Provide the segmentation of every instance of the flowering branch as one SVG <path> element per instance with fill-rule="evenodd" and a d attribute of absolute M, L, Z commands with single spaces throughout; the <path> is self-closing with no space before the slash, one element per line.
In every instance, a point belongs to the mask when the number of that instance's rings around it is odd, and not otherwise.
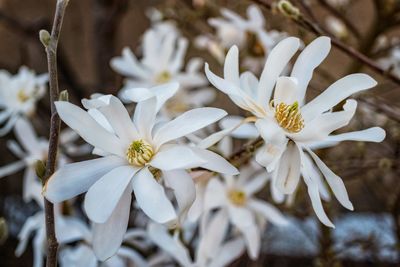
<path fill-rule="evenodd" d="M 59 99 L 59 94 L 57 68 L 57 47 L 65 11 L 68 4 L 69 0 L 57 0 L 55 15 L 51 33 L 51 35 L 45 30 L 40 30 L 40 39 L 44 46 L 46 51 L 48 64 L 50 91 L 51 117 L 49 143 L 48 156 L 45 175 L 42 183 L 45 184 L 49 178 L 55 171 L 58 146 L 60 129 L 60 119 L 56 110 L 55 103 L 53 103 Z M 53 204 L 44 198 L 45 210 L 46 231 L 47 237 L 47 256 L 46 267 L 55 267 L 57 264 L 57 256 L 58 244 L 55 233 L 54 210 Z"/>
<path fill-rule="evenodd" d="M 381 67 L 367 56 L 353 48 L 343 43 L 336 38 L 332 36 L 330 36 L 332 44 L 343 52 L 360 62 L 364 64 L 374 71 L 389 79 L 395 83 L 400 85 L 400 78 L 394 75 L 387 70 Z M 287 18 L 288 17 L 298 25 L 303 28 L 317 35 L 328 35 L 319 26 L 310 21 L 310 20 L 299 14 L 287 14 Z M 274 10 L 274 5 L 271 3 L 264 0 L 251 0 L 254 2 L 270 10 Z"/>

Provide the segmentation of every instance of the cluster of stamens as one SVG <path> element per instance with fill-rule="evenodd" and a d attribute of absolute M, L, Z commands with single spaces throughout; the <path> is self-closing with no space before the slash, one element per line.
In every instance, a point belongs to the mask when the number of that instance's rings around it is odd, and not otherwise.
<path fill-rule="evenodd" d="M 128 161 L 131 165 L 138 166 L 143 166 L 150 161 L 154 153 L 153 149 L 151 145 L 145 141 L 141 139 L 133 141 L 127 150 L 126 155 Z"/>
<path fill-rule="evenodd" d="M 156 78 L 156 82 L 159 84 L 162 84 L 170 81 L 171 79 L 171 73 L 167 71 L 162 71 L 162 72 L 158 74 Z"/>
<path fill-rule="evenodd" d="M 23 89 L 22 89 L 20 90 L 19 90 L 17 94 L 18 100 L 22 103 L 27 102 L 25 101 L 29 100 L 30 97 L 27 95 Z"/>
<path fill-rule="evenodd" d="M 293 105 L 288 105 L 284 103 L 280 103 L 274 107 L 275 111 L 275 118 L 280 126 L 290 133 L 296 133 L 300 131 L 304 128 L 304 121 L 300 112 L 299 106 L 297 101 L 292 104 Z"/>
<path fill-rule="evenodd" d="M 247 197 L 246 198 L 246 193 L 240 190 L 232 190 L 228 192 L 228 197 L 231 202 L 235 205 L 237 206 L 241 206 L 245 205 Z"/>

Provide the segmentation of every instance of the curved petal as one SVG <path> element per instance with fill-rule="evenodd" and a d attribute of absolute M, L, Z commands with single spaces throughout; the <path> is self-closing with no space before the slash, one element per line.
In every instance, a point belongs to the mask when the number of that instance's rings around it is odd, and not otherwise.
<path fill-rule="evenodd" d="M 124 160 L 114 156 L 108 156 L 101 158 L 64 165 L 55 173 L 50 177 L 46 184 L 43 194 L 48 200 L 54 203 L 58 203 L 76 196 L 86 191 L 100 178 L 114 168 L 127 164 Z"/>
<path fill-rule="evenodd" d="M 256 176 L 250 179 L 243 185 L 243 189 L 247 196 L 248 195 L 249 196 L 254 194 L 261 190 L 265 185 L 267 182 L 269 178 L 269 174 L 264 171 L 263 172 Z"/>
<path fill-rule="evenodd" d="M 2 178 L 15 173 L 24 168 L 26 165 L 25 161 L 22 160 L 12 163 L 5 166 L 0 167 L 0 178 Z"/>
<path fill-rule="evenodd" d="M 192 133 L 213 123 L 217 121 L 227 115 L 227 114 L 224 110 L 215 108 L 197 108 L 186 112 L 171 121 L 166 123 L 157 130 L 154 136 L 154 142 L 159 146 L 167 142 L 184 136 L 188 134 Z"/>
<path fill-rule="evenodd" d="M 282 76 L 277 79 L 277 80 L 274 93 L 274 104 L 277 105 L 281 103 L 284 103 L 290 105 L 294 103 L 295 101 L 299 101 L 298 96 L 298 82 L 296 78 L 290 77 Z"/>
<path fill-rule="evenodd" d="M 147 216 L 148 216 L 153 220 L 159 223 L 168 223 L 174 221 L 176 218 L 176 214 L 174 208 L 166 195 L 162 186 L 156 181 L 151 172 L 147 168 L 143 168 L 142 170 L 133 177 L 132 184 L 133 190 L 137 201 L 139 206 Z"/>
<path fill-rule="evenodd" d="M 99 148 L 104 151 L 121 156 L 125 157 L 125 149 L 119 139 L 114 135 L 107 131 L 101 126 L 86 112 L 80 108 L 68 102 L 62 101 L 56 101 L 55 103 L 57 110 L 60 117 L 67 125 L 78 133 L 85 141 L 89 143 L 95 147 Z"/>
<path fill-rule="evenodd" d="M 266 117 L 262 119 L 258 119 L 255 123 L 255 125 L 264 141 L 267 143 L 271 143 L 275 145 L 280 145 L 286 142 L 286 136 L 284 131 L 276 122 L 273 118 Z"/>
<path fill-rule="evenodd" d="M 377 142 L 382 142 L 384 139 L 386 135 L 385 130 L 379 127 L 372 127 L 367 129 L 358 131 L 349 132 L 341 134 L 328 136 L 325 141 L 333 142 L 352 141 L 356 141 Z"/>
<path fill-rule="evenodd" d="M 327 88 L 325 91 L 301 108 L 301 111 L 303 118 L 306 122 L 312 120 L 313 118 L 330 109 L 337 104 L 351 95 L 358 92 L 374 87 L 378 83 L 368 75 L 360 73 L 355 74 L 351 74 L 340 79 Z"/>
<path fill-rule="evenodd" d="M 93 184 L 85 195 L 84 208 L 90 220 L 96 223 L 102 223 L 106 222 L 116 207 L 122 195 L 132 178 L 132 176 L 140 169 L 129 166 L 122 166 L 115 168 L 106 174 Z"/>
<path fill-rule="evenodd" d="M 190 147 L 190 148 L 194 153 L 205 161 L 205 163 L 200 164 L 200 167 L 220 173 L 234 175 L 239 174 L 239 172 L 236 167 L 235 167 L 224 158 L 221 156 L 209 150 L 207 150 L 195 147 Z"/>
<path fill-rule="evenodd" d="M 250 199 L 248 202 L 249 207 L 251 208 L 256 212 L 261 215 L 268 221 L 276 225 L 281 226 L 286 226 L 290 223 L 289 222 L 285 217 L 277 208 L 270 204 L 262 200 L 254 199 Z"/>
<path fill-rule="evenodd" d="M 227 266 L 240 256 L 244 251 L 245 248 L 245 244 L 242 238 L 236 238 L 234 239 L 229 241 L 223 244 L 219 250 L 218 249 L 218 253 L 216 256 L 210 263 L 207 267 L 216 267 Z"/>
<path fill-rule="evenodd" d="M 236 85 L 239 86 L 239 61 L 238 57 L 239 53 L 237 45 L 233 45 L 229 50 L 226 56 L 224 66 L 224 77 L 227 81 L 231 82 Z"/>
<path fill-rule="evenodd" d="M 274 87 L 277 79 L 280 75 L 293 56 L 297 51 L 300 45 L 300 39 L 293 37 L 288 37 L 278 43 L 271 51 L 268 57 L 261 75 L 260 77 L 257 92 L 258 90 L 258 102 L 266 108 L 268 106 L 272 93 Z"/>
<path fill-rule="evenodd" d="M 206 187 L 204 198 L 204 210 L 206 211 L 219 207 L 226 205 L 227 201 L 227 195 L 226 197 L 227 192 L 225 187 L 223 183 L 218 179 L 216 178 L 212 178 L 208 183 Z"/>
<path fill-rule="evenodd" d="M 156 153 L 152 159 L 148 164 L 158 169 L 167 171 L 171 170 L 182 169 L 188 169 L 198 167 L 207 162 L 207 160 L 202 158 L 192 151 L 192 150 L 189 146 L 179 145 L 172 145 L 165 148 L 163 146 L 160 151 Z"/>
<path fill-rule="evenodd" d="M 156 108 L 157 103 L 157 99 L 156 97 L 152 97 L 138 103 L 135 110 L 134 114 L 134 118 L 133 120 L 135 125 L 139 132 L 141 137 L 145 138 L 148 142 L 152 140 L 152 130 L 154 126 L 157 111 Z"/>
<path fill-rule="evenodd" d="M 287 147 L 281 158 L 279 163 L 276 184 L 277 188 L 284 194 L 292 194 L 296 189 L 300 179 L 300 169 L 301 165 L 300 154 L 299 149 L 296 144 L 290 142 Z"/>
<path fill-rule="evenodd" d="M 39 140 L 32 126 L 26 119 L 22 118 L 19 118 L 15 125 L 14 131 L 17 138 L 19 142 L 30 154 L 35 155 L 42 152 L 42 148 L 39 142 Z"/>
<path fill-rule="evenodd" d="M 317 38 L 308 45 L 306 47 L 300 54 L 297 59 L 294 65 L 291 73 L 291 77 L 297 78 L 298 82 L 298 89 L 296 98 L 299 102 L 300 105 L 303 102 L 308 84 L 312 77 L 314 69 L 319 66 L 329 53 L 331 46 L 330 37 L 322 36 Z"/>
<path fill-rule="evenodd" d="M 131 187 L 126 187 L 126 188 L 113 212 L 106 222 L 102 224 L 93 223 L 93 249 L 96 256 L 100 261 L 104 261 L 109 258 L 113 256 L 118 250 L 122 243 L 125 234 L 127 229 L 129 218 L 131 203 L 132 196 L 131 195 Z"/>

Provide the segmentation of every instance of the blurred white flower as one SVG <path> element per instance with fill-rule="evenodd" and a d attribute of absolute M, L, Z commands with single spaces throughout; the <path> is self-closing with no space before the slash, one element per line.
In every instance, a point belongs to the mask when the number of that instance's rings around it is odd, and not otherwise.
<path fill-rule="evenodd" d="M 142 48 L 143 56 L 140 62 L 129 48 L 124 48 L 121 57 L 116 57 L 112 59 L 110 63 L 112 68 L 117 72 L 127 77 L 125 84 L 118 96 L 123 100 L 130 101 L 125 94 L 126 90 L 132 88 L 146 88 L 174 81 L 179 82 L 183 89 L 195 88 L 203 86 L 207 84 L 207 80 L 200 71 L 202 62 L 197 59 L 193 59 L 189 61 L 185 69 L 183 69 L 185 56 L 188 44 L 188 40 L 182 37 L 174 25 L 168 22 L 156 23 L 152 28 L 146 31 L 143 38 Z"/>
<path fill-rule="evenodd" d="M 176 144 L 176 140 L 213 123 L 225 116 L 227 112 L 216 108 L 201 108 L 188 111 L 171 121 L 155 124 L 156 114 L 168 98 L 161 99 L 153 97 L 138 103 L 134 114 L 133 123 L 123 104 L 115 96 L 105 96 L 92 100 L 91 105 L 97 105 L 97 110 L 106 122 L 99 124 L 88 112 L 68 102 L 56 102 L 57 111 L 63 121 L 80 135 L 84 140 L 92 145 L 101 158 L 66 165 L 58 170 L 47 182 L 44 194 L 50 201 L 57 203 L 71 198 L 87 191 L 84 204 L 87 215 L 94 223 L 94 252 L 101 261 L 115 254 L 121 243 L 127 227 L 131 203 L 131 194 L 133 190 L 139 206 L 150 218 L 159 223 L 175 223 L 177 217 L 174 207 L 166 195 L 162 183 L 173 190 L 181 213 L 185 213 L 195 199 L 195 189 L 192 179 L 185 169 L 200 167 L 223 173 L 234 174 L 238 171 L 222 157 L 208 150 Z M 168 90 L 176 90 L 175 86 L 171 86 Z M 105 123 L 110 126 L 105 128 Z"/>
<path fill-rule="evenodd" d="M 239 76 L 238 57 L 238 48 L 234 46 L 229 51 L 226 58 L 224 68 L 224 80 L 211 72 L 206 63 L 205 69 L 207 77 L 214 86 L 228 95 L 236 105 L 252 113 L 254 117 L 245 119 L 255 121 L 255 125 L 266 144 L 258 152 L 256 156 L 257 162 L 266 167 L 269 172 L 273 172 L 273 180 L 280 191 L 286 194 L 292 194 L 297 187 L 301 173 L 308 187 L 308 192 L 314 209 L 319 219 L 326 225 L 334 227 L 324 212 L 320 197 L 320 188 L 317 177 L 322 173 L 336 197 L 343 206 L 352 210 L 353 207 L 348 197 L 343 181 L 328 168 L 312 150 L 314 147 L 334 145 L 341 141 L 354 140 L 360 141 L 381 142 L 385 136 L 384 130 L 378 127 L 369 128 L 365 130 L 335 135 L 329 135 L 334 131 L 348 124 L 355 112 L 357 104 L 356 100 L 347 100 L 343 106 L 343 110 L 335 112 L 331 109 L 351 95 L 376 86 L 376 81 L 366 74 L 351 74 L 335 82 L 321 94 L 308 103 L 304 104 L 306 90 L 315 68 L 323 61 L 330 51 L 330 39 L 326 37 L 318 37 L 302 51 L 294 65 L 290 76 L 280 76 L 285 67 L 301 45 L 299 39 L 293 37 L 289 37 L 280 42 L 271 52 L 268 57 L 263 71 L 259 80 L 250 72 L 245 72 Z M 202 147 L 207 147 L 219 140 L 221 134 L 217 133 L 203 141 Z M 225 130 L 225 134 L 235 130 L 235 126 Z M 307 156 L 304 152 L 308 153 L 314 162 Z"/>
<path fill-rule="evenodd" d="M 0 136 L 7 134 L 15 124 L 19 117 L 24 116 L 30 116 L 35 110 L 37 101 L 42 98 L 46 90 L 46 84 L 48 80 L 48 75 L 44 74 L 36 76 L 35 72 L 25 67 L 21 67 L 16 75 L 12 75 L 3 69 L 0 72 L 0 124 L 5 124 L 0 130 Z"/>
<path fill-rule="evenodd" d="M 15 125 L 14 132 L 19 144 L 13 140 L 7 142 L 8 147 L 20 160 L 5 166 L 0 167 L 0 178 L 13 174 L 25 168 L 25 171 L 23 181 L 23 198 L 25 202 L 29 202 L 31 200 L 35 200 L 41 207 L 43 203 L 43 198 L 41 194 L 42 190 L 42 182 L 37 177 L 35 169 L 36 167 L 36 161 L 40 160 L 46 162 L 48 154 L 48 141 L 44 138 L 39 138 L 32 126 L 25 118 L 19 118 Z M 57 162 L 58 167 L 64 165 L 68 160 L 62 153 L 58 153 Z"/>
<path fill-rule="evenodd" d="M 345 39 L 350 35 L 346 26 L 342 21 L 337 18 L 332 16 L 328 16 L 325 21 L 325 23 L 329 32 L 335 36 L 340 39 Z"/>
<path fill-rule="evenodd" d="M 204 198 L 204 209 L 206 213 L 215 208 L 222 208 L 224 211 L 221 216 L 230 221 L 240 232 L 244 237 L 249 255 L 253 260 L 257 258 L 260 250 L 261 238 L 264 227 L 265 220 L 276 225 L 283 226 L 288 224 L 288 222 L 278 209 L 272 205 L 262 200 L 255 197 L 254 194 L 260 191 L 265 185 L 269 178 L 267 173 L 263 171 L 255 175 L 253 167 L 241 168 L 239 177 L 223 175 L 223 181 L 216 178 L 211 179 L 206 188 Z M 221 223 L 220 232 L 227 232 L 223 226 L 228 227 L 227 224 Z"/>
<path fill-rule="evenodd" d="M 16 249 L 15 253 L 17 257 L 21 256 L 25 250 L 32 234 L 33 234 L 33 267 L 43 267 L 44 260 L 43 259 L 46 254 L 47 248 L 45 217 L 44 211 L 40 211 L 27 219 L 18 236 L 19 242 L 18 246 Z M 72 242 L 86 239 L 90 233 L 85 224 L 75 217 L 65 216 L 59 212 L 59 206 L 55 206 L 55 228 L 57 241 L 61 245 Z"/>
<path fill-rule="evenodd" d="M 392 49 L 387 57 L 384 57 L 378 60 L 378 63 L 383 67 L 391 71 L 391 73 L 392 73 L 397 76 L 400 77 L 400 47 L 398 46 Z M 395 40 L 392 42 L 397 42 L 400 40 Z"/>

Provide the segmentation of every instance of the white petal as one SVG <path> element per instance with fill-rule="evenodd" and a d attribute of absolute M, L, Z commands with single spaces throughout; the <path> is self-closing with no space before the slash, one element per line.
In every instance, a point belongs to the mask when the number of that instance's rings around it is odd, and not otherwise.
<path fill-rule="evenodd" d="M 154 136 L 154 142 L 160 146 L 161 145 L 169 141 L 174 140 L 181 137 L 196 131 L 209 125 L 217 121 L 228 114 L 224 110 L 215 108 L 198 108 L 186 112 L 179 116 L 173 120 L 165 124 L 158 129 Z"/>
<path fill-rule="evenodd" d="M 64 165 L 50 177 L 45 187 L 44 196 L 53 203 L 58 203 L 76 196 L 86 191 L 100 178 L 111 170 L 119 166 L 125 165 L 127 163 L 114 155 L 101 158 Z"/>
<path fill-rule="evenodd" d="M 101 261 L 104 261 L 114 255 L 118 250 L 121 245 L 122 241 L 127 229 L 129 218 L 131 203 L 131 188 L 127 187 L 124 192 L 117 205 L 113 212 L 109 218 L 105 223 L 101 224 L 94 223 L 93 228 L 93 249 L 97 258 Z"/>
<path fill-rule="evenodd" d="M 245 247 L 245 245 L 242 238 L 236 238 L 234 239 L 229 241 L 222 245 L 215 258 L 213 259 L 208 267 L 218 267 L 227 266 L 240 256 L 244 251 Z"/>
<path fill-rule="evenodd" d="M 276 185 L 279 190 L 283 193 L 288 194 L 292 194 L 297 187 L 300 177 L 300 169 L 301 163 L 299 150 L 296 144 L 290 142 L 287 147 L 280 160 L 278 168 L 277 178 Z"/>
<path fill-rule="evenodd" d="M 261 165 L 265 167 L 267 167 L 266 168 L 268 172 L 272 172 L 276 167 L 279 162 L 281 157 L 287 146 L 287 141 L 282 144 L 274 145 L 276 144 L 269 143 L 261 147 L 256 154 L 255 160 Z"/>
<path fill-rule="evenodd" d="M 271 95 L 277 79 L 280 75 L 293 56 L 297 51 L 300 45 L 299 39 L 294 37 L 288 37 L 280 42 L 273 48 L 269 54 L 260 78 L 258 88 L 258 102 L 264 106 L 264 108 L 268 106 Z"/>
<path fill-rule="evenodd" d="M 20 161 L 19 161 L 9 164 L 5 166 L 0 167 L 0 178 L 5 177 L 9 175 L 13 174 L 24 168 L 26 165 L 26 163 L 22 160 Z"/>
<path fill-rule="evenodd" d="M 243 207 L 229 206 L 229 213 L 232 224 L 236 226 L 243 235 L 246 242 L 247 250 L 250 258 L 253 260 L 257 259 L 260 251 L 261 239 L 260 235 L 261 235 L 260 231 L 255 221 L 255 217 L 251 210 Z"/>
<path fill-rule="evenodd" d="M 116 57 L 112 59 L 111 58 L 110 64 L 113 69 L 123 75 L 130 76 L 135 76 L 143 78 L 147 78 L 148 76 L 148 71 L 145 70 L 140 64 L 130 49 L 130 48 L 125 47 L 122 52 L 122 57 Z"/>
<path fill-rule="evenodd" d="M 125 148 L 117 137 L 107 131 L 101 126 L 86 112 L 80 108 L 68 102 L 62 101 L 55 102 L 58 113 L 60 117 L 68 126 L 74 130 L 87 142 L 94 146 L 110 153 L 115 154 L 121 156 L 125 156 Z"/>
<path fill-rule="evenodd" d="M 191 147 L 192 151 L 198 156 L 202 158 L 205 162 L 200 165 L 199 166 L 206 169 L 214 171 L 220 173 L 234 175 L 238 174 L 239 172 L 236 167 L 235 167 L 224 158 L 221 156 L 209 150 L 207 150 L 195 147 Z"/>
<path fill-rule="evenodd" d="M 99 108 L 99 109 L 104 115 L 107 119 L 110 124 L 118 137 L 123 140 L 133 140 L 137 139 L 139 135 L 134 124 L 133 123 L 126 109 L 118 98 L 111 96 L 109 104 Z"/>
<path fill-rule="evenodd" d="M 155 123 L 155 121 L 157 110 L 156 112 L 157 99 L 156 97 L 152 97 L 142 101 L 137 104 L 134 115 L 134 123 L 140 134 L 140 135 L 148 141 L 152 141 L 152 130 Z"/>
<path fill-rule="evenodd" d="M 291 77 L 297 78 L 298 82 L 298 91 L 297 98 L 300 104 L 302 103 L 305 95 L 308 84 L 312 77 L 314 69 L 320 65 L 322 61 L 326 58 L 329 53 L 331 46 L 329 37 L 323 36 L 318 38 L 317 38 L 308 45 L 306 47 L 301 53 L 298 57 L 294 65 L 291 73 Z"/>
<path fill-rule="evenodd" d="M 250 207 L 255 211 L 261 215 L 268 221 L 276 225 L 281 226 L 286 226 L 290 223 L 289 222 L 285 217 L 277 208 L 270 204 L 262 200 L 255 199 L 251 199 L 248 203 L 249 207 Z"/>
<path fill-rule="evenodd" d="M 271 143 L 275 145 L 280 145 L 286 142 L 286 137 L 284 132 L 282 128 L 277 124 L 275 120 L 271 118 L 266 117 L 262 119 L 258 119 L 255 123 L 255 125 L 259 132 L 261 136 L 265 141 L 267 143 Z"/>
<path fill-rule="evenodd" d="M 208 183 L 205 191 L 204 202 L 204 208 L 206 211 L 215 208 L 223 206 L 227 203 L 227 193 L 228 193 L 225 187 L 222 182 L 218 179 L 216 178 L 212 178 Z"/>
<path fill-rule="evenodd" d="M 222 119 L 219 123 L 220 127 L 223 129 L 231 128 L 232 127 L 236 127 L 232 133 L 230 135 L 236 138 L 240 138 L 249 139 L 256 138 L 260 135 L 259 134 L 257 130 L 254 126 L 253 124 L 244 122 L 245 118 L 238 116 L 226 116 L 226 117 Z"/>
<path fill-rule="evenodd" d="M 347 193 L 347 191 L 343 182 L 341 178 L 331 171 L 319 157 L 314 153 L 310 150 L 306 150 L 311 156 L 326 179 L 335 196 L 341 204 L 345 207 L 350 210 L 354 209 L 352 204 Z"/>
<path fill-rule="evenodd" d="M 243 186 L 243 189 L 247 196 L 248 195 L 252 195 L 258 192 L 264 187 L 267 182 L 269 178 L 269 177 L 268 173 L 264 172 L 264 171 L 258 175 L 253 177 L 246 182 Z"/>
<path fill-rule="evenodd" d="M 295 101 L 299 101 L 298 96 L 298 82 L 296 78 L 290 77 L 280 76 L 277 80 L 274 93 L 274 104 L 277 105 L 281 103 L 284 103 L 290 105 L 294 103 Z"/>
<path fill-rule="evenodd" d="M 384 139 L 386 135 L 385 131 L 382 128 L 378 127 L 372 127 L 367 129 L 359 131 L 349 132 L 341 134 L 328 136 L 327 141 L 335 142 L 348 141 L 357 141 L 378 142 L 382 142 Z"/>
<path fill-rule="evenodd" d="M 147 168 L 143 168 L 140 172 L 135 175 L 132 181 L 133 190 L 137 201 L 139 206 L 147 216 L 148 216 L 153 220 L 159 223 L 168 223 L 176 219 L 176 214 L 174 208 L 164 192 L 164 188 L 157 182 L 151 173 Z"/>
<path fill-rule="evenodd" d="M 302 107 L 301 112 L 304 120 L 309 121 L 320 114 L 330 109 L 337 104 L 351 95 L 364 90 L 374 87 L 377 83 L 374 79 L 369 76 L 365 74 L 358 73 L 356 74 L 351 74 L 342 78 L 334 83 L 330 86 L 322 93 L 304 106 Z"/>
<path fill-rule="evenodd" d="M 239 61 L 238 56 L 239 52 L 237 46 L 232 46 L 227 53 L 224 65 L 224 77 L 227 81 L 231 82 L 236 85 L 239 85 Z"/>
<path fill-rule="evenodd" d="M 179 239 L 176 239 L 169 235 L 167 228 L 161 225 L 153 223 L 150 223 L 147 230 L 149 237 L 155 244 L 172 257 L 182 266 L 190 266 L 192 265 L 190 256 L 188 251 L 180 241 Z"/>
<path fill-rule="evenodd" d="M 23 147 L 31 154 L 35 155 L 42 152 L 42 148 L 39 142 L 37 135 L 32 126 L 26 119 L 22 118 L 18 119 L 18 120 L 15 125 L 15 133 L 18 140 Z"/>
<path fill-rule="evenodd" d="M 172 171 L 163 171 L 163 176 L 169 188 L 173 189 L 174 193 L 179 209 L 179 214 L 182 220 L 185 217 L 189 209 L 192 205 L 196 197 L 196 191 L 194 183 L 192 178 L 186 171 L 180 170 L 176 170 Z"/>
<path fill-rule="evenodd" d="M 201 157 L 192 151 L 192 147 L 181 145 L 170 145 L 172 146 L 162 147 L 160 151 L 156 153 L 156 154 L 148 164 L 156 168 L 163 170 L 187 169 L 198 167 L 207 162 L 207 160 Z"/>
<path fill-rule="evenodd" d="M 102 223 L 106 222 L 116 207 L 123 193 L 131 180 L 133 175 L 138 171 L 138 168 L 134 168 L 130 166 L 122 166 L 115 168 L 106 174 L 93 184 L 85 195 L 84 208 L 90 220 L 96 223 Z"/>

